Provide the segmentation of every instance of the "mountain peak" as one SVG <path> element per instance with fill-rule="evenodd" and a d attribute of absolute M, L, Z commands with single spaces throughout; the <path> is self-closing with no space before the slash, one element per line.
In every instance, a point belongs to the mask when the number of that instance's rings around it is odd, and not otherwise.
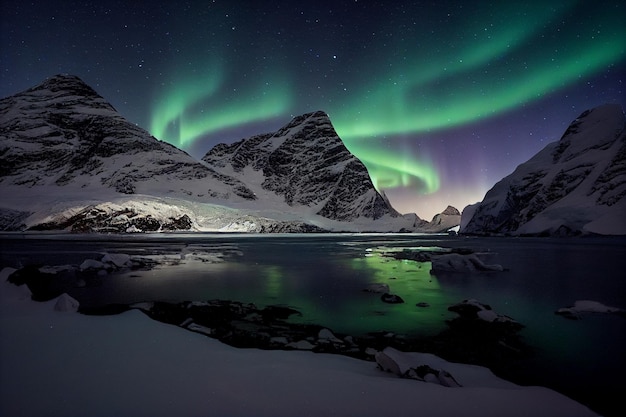
<path fill-rule="evenodd" d="M 455 215 L 460 216 L 461 214 L 455 207 L 448 205 L 447 208 L 440 214 L 447 215 Z"/>
<path fill-rule="evenodd" d="M 607 127 L 614 125 L 618 127 L 624 124 L 624 120 L 626 120 L 623 110 L 619 104 L 605 104 L 594 108 L 586 110 L 582 113 L 574 120 L 570 124 L 562 136 L 560 141 L 568 140 L 570 137 L 583 130 L 587 130 L 592 129 L 594 125 L 601 124 L 607 125 Z"/>
<path fill-rule="evenodd" d="M 48 78 L 38 85 L 27 90 L 26 93 L 47 90 L 53 93 L 63 92 L 72 93 L 76 95 L 92 98 L 102 98 L 99 94 L 79 77 L 74 75 L 66 74 L 58 74 Z"/>
<path fill-rule="evenodd" d="M 286 125 L 276 132 L 252 137 L 229 145 L 218 144 L 203 157 L 203 161 L 216 170 L 234 174 L 244 183 L 258 183 L 257 195 L 266 195 L 269 191 L 279 196 L 289 206 L 311 211 L 316 214 L 333 220 L 350 221 L 359 217 L 377 219 L 387 214 L 397 218 L 398 214 L 374 188 L 366 168 L 345 146 L 337 134 L 327 114 L 320 110 L 295 117 Z"/>

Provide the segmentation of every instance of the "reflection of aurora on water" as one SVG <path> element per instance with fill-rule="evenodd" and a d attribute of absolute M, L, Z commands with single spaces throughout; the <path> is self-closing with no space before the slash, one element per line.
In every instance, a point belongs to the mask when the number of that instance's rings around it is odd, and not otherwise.
<path fill-rule="evenodd" d="M 330 287 L 317 297 L 294 297 L 293 286 L 297 286 L 298 278 L 290 275 L 295 271 L 271 269 L 271 271 L 264 269 L 263 275 L 269 276 L 266 297 L 276 300 L 277 293 L 276 289 L 280 287 L 280 301 L 299 310 L 303 316 L 292 316 L 289 321 L 319 324 L 340 332 L 356 335 L 364 335 L 370 332 L 389 331 L 415 336 L 430 336 L 436 334 L 446 328 L 444 320 L 455 316 L 447 311 L 447 307 L 456 300 L 444 294 L 435 277 L 430 275 L 430 263 L 394 259 L 381 255 L 390 248 L 381 248 L 369 252 L 368 256 L 347 259 L 340 264 L 333 264 L 335 271 L 321 270 L 317 272 L 308 270 L 307 274 L 335 275 L 346 269 L 346 280 L 336 284 L 325 282 Z M 406 301 L 402 304 L 388 304 L 381 301 L 381 294 L 363 291 L 371 283 L 387 283 L 391 292 L 400 296 Z M 429 303 L 429 308 L 418 308 L 416 303 Z M 363 279 L 355 280 L 349 276 L 357 276 Z M 337 293 L 333 294 L 334 285 Z"/>

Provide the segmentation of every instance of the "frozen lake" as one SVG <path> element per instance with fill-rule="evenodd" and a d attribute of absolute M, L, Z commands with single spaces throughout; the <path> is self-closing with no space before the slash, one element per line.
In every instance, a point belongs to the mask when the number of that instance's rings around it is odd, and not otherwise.
<path fill-rule="evenodd" d="M 378 331 L 388 331 L 415 336 L 431 336 L 447 328 L 444 320 L 456 317 L 446 307 L 467 298 L 475 298 L 525 325 L 521 333 L 526 343 L 535 349 L 535 355 L 512 371 L 518 381 L 549 386 L 598 409 L 598 404 L 616 404 L 625 387 L 626 318 L 608 315 L 585 315 L 582 320 L 572 321 L 554 314 L 554 310 L 584 299 L 595 300 L 610 306 L 626 308 L 626 281 L 623 276 L 626 265 L 626 238 L 587 238 L 565 239 L 529 238 L 478 238 L 408 235 L 262 235 L 169 234 L 118 236 L 64 235 L 9 235 L 2 235 L 0 261 L 3 266 L 17 267 L 31 263 L 51 265 L 79 264 L 86 258 L 100 259 L 104 252 L 149 257 L 167 262 L 149 270 L 138 270 L 103 276 L 84 286 L 71 288 L 69 292 L 85 306 L 158 300 L 169 301 L 225 299 L 256 303 L 259 307 L 272 304 L 290 305 L 304 314 L 296 320 L 324 325 L 338 332 L 358 335 Z M 483 254 L 485 262 L 500 264 L 506 268 L 505 272 L 468 274 L 430 274 L 430 263 L 398 260 L 384 255 L 391 251 L 436 249 L 467 248 Z M 372 283 L 388 283 L 391 292 L 404 298 L 405 304 L 385 304 L 379 295 L 362 291 Z M 423 302 L 430 307 L 416 307 Z"/>

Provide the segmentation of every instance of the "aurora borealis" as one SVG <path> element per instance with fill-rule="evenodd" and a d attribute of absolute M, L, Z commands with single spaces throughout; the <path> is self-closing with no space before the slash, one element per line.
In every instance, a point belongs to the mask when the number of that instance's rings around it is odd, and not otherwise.
<path fill-rule="evenodd" d="M 99 2 L 2 0 L 0 92 L 4 97 L 29 87 L 56 73 L 71 73 L 80 76 L 112 103 L 123 116 L 199 158 L 214 145 L 276 130 L 295 115 L 324 109 L 349 149 L 366 164 L 374 181 L 400 212 L 415 212 L 426 220 L 450 204 L 460 209 L 478 200 L 498 180 L 563 133 L 569 123 L 584 110 L 610 101 L 626 105 L 623 87 L 626 58 L 626 7 L 619 1 L 531 1 L 490 3 L 481 1 L 319 1 L 315 2 L 207 1 Z"/>

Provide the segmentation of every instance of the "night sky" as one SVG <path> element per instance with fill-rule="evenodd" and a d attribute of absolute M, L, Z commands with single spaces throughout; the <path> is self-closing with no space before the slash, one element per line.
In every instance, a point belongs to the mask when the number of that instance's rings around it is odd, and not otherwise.
<path fill-rule="evenodd" d="M 570 122 L 586 109 L 605 103 L 626 104 L 624 89 L 626 65 L 626 5 L 621 1 L 345 1 L 221 1 L 54 1 L 0 0 L 0 97 L 20 92 L 57 73 L 76 74 L 98 91 L 127 119 L 199 158 L 214 145 L 278 129 L 296 115 L 321 109 L 328 113 L 341 139 L 367 166 L 377 187 L 384 190 L 399 212 L 415 212 L 426 220 L 450 204 L 459 209 L 480 200 L 491 186 L 552 141 L 558 140 Z"/>

